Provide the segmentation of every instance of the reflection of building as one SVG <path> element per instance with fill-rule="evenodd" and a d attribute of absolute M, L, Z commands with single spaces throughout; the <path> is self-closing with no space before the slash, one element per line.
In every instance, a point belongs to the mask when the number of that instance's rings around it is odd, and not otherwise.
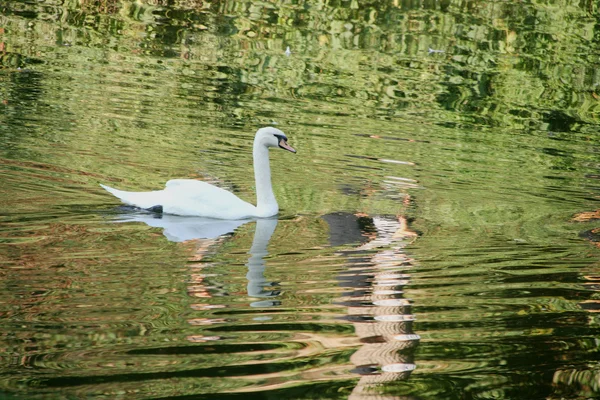
<path fill-rule="evenodd" d="M 294 339 L 304 343 L 315 342 L 326 348 L 358 347 L 350 359 L 354 367 L 335 365 L 308 370 L 302 373 L 304 380 L 322 379 L 329 374 L 333 376 L 350 378 L 359 375 L 359 380 L 351 395 L 350 399 L 397 399 L 398 397 L 376 395 L 376 389 L 381 384 L 408 378 L 415 367 L 413 360 L 413 351 L 420 337 L 412 332 L 413 317 L 410 302 L 403 297 L 403 288 L 408 282 L 412 262 L 404 252 L 404 246 L 416 236 L 408 230 L 404 218 L 358 216 L 346 213 L 327 214 L 321 218 L 329 225 L 330 244 L 338 249 L 337 256 L 344 259 L 344 272 L 337 276 L 341 286 L 347 290 L 339 301 L 347 310 L 346 318 L 353 326 L 357 338 L 333 336 L 315 332 L 294 332 Z M 252 300 L 249 306 L 261 308 L 277 306 L 280 293 L 278 285 L 274 285 L 265 278 L 265 259 L 270 240 L 277 226 L 277 219 L 262 219 L 257 221 L 247 263 L 247 284 L 246 293 Z M 209 239 L 197 239 L 184 241 L 182 245 L 187 246 L 193 255 L 190 259 L 191 276 L 187 294 L 198 300 L 191 306 L 194 310 L 203 311 L 226 306 L 218 304 L 214 296 L 226 295 L 207 271 L 206 256 L 223 244 L 224 237 Z M 187 320 L 191 325 L 206 326 L 227 322 L 220 318 L 200 317 Z M 218 335 L 203 335 L 199 333 L 187 337 L 189 341 L 196 343 L 222 340 Z M 275 380 L 270 388 L 285 387 L 285 381 L 274 383 L 281 378 L 275 373 L 259 376 L 262 380 L 268 376 Z M 292 357 L 310 357 L 317 347 L 308 346 Z M 172 228 L 170 236 L 182 237 L 181 233 L 175 236 Z M 258 375 L 246 378 L 257 379 Z"/>
<path fill-rule="evenodd" d="M 332 243 L 343 238 L 356 242 L 359 237 L 355 232 L 363 232 L 362 239 L 367 238 L 367 242 L 351 250 L 342 252 L 348 257 L 349 270 L 340 277 L 342 286 L 351 289 L 341 300 L 348 306 L 348 319 L 353 323 L 356 334 L 363 345 L 352 355 L 351 360 L 356 365 L 355 372 L 361 375 L 361 379 L 351 394 L 350 399 L 397 399 L 398 397 L 377 395 L 377 386 L 383 383 L 408 378 L 414 368 L 412 351 L 420 337 L 412 332 L 412 322 L 414 318 L 410 310 L 410 302 L 404 298 L 402 289 L 408 282 L 409 275 L 405 272 L 412 267 L 411 261 L 403 251 L 405 244 L 416 236 L 408 230 L 404 218 L 365 217 L 339 213 L 325 216 L 330 226 Z"/>

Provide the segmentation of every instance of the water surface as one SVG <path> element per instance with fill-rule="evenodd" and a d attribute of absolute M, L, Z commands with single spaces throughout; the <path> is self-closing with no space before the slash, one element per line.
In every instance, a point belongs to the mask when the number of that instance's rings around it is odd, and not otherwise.
<path fill-rule="evenodd" d="M 600 75 L 597 4 L 590 2 L 324 2 L 123 2 L 10 1 L 0 4 L 0 316 L 0 396 L 13 399 L 131 398 L 148 399 L 311 398 L 326 399 L 586 399 L 600 396 L 598 223 Z M 231 190 L 247 201 L 254 201 L 251 149 L 255 129 L 268 124 L 282 129 L 299 154 L 271 151 L 274 189 L 282 211 L 276 219 L 223 222 L 153 214 L 122 208 L 98 183 L 131 190 L 153 190 L 172 178 L 202 179 Z"/>

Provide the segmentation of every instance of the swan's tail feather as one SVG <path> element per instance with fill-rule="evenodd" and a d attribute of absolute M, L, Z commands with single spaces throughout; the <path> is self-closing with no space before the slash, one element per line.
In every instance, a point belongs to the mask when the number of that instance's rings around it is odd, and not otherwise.
<path fill-rule="evenodd" d="M 147 209 L 152 207 L 161 206 L 161 195 L 162 191 L 140 192 L 132 192 L 119 190 L 102 184 L 100 184 L 101 187 L 118 198 L 124 203 L 130 205 L 142 208 Z"/>

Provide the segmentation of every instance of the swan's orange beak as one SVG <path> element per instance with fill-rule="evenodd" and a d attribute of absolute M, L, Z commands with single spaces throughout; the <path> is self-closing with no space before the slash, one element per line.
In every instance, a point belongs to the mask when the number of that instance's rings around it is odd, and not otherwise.
<path fill-rule="evenodd" d="M 283 149 L 287 150 L 293 153 L 296 153 L 296 150 L 290 146 L 289 146 L 285 140 L 286 139 L 281 139 L 279 142 L 279 147 Z"/>

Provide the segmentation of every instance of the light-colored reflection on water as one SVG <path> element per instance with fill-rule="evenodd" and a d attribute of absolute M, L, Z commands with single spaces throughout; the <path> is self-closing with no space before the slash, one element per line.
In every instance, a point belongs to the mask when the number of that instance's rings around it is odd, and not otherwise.
<path fill-rule="evenodd" d="M 337 255 L 347 260 L 346 268 L 338 277 L 341 286 L 347 291 L 337 302 L 347 306 L 348 319 L 353 325 L 357 340 L 350 342 L 359 347 L 349 359 L 354 365 L 352 372 L 359 375 L 360 379 L 349 398 L 354 399 L 398 399 L 398 396 L 383 396 L 378 393 L 384 383 L 408 379 L 415 367 L 413 354 L 420 337 L 412 331 L 413 316 L 410 312 L 411 305 L 409 300 L 402 298 L 403 288 L 409 281 L 409 271 L 414 262 L 404 253 L 404 247 L 417 235 L 408 229 L 405 217 L 372 217 L 342 213 L 334 213 L 322 217 L 329 225 L 329 240 L 342 247 Z M 237 221 L 208 220 L 200 218 L 188 218 L 148 213 L 135 213 L 118 217 L 119 222 L 142 222 L 154 227 L 161 228 L 166 238 L 174 242 L 186 242 L 186 246 L 193 244 L 194 253 L 191 257 L 191 278 L 187 293 L 195 298 L 210 298 L 214 290 L 203 283 L 205 277 L 203 259 L 226 240 L 226 235 L 233 234 L 238 227 L 251 222 L 256 223 L 247 263 L 247 281 L 246 294 L 251 300 L 248 306 L 260 309 L 281 306 L 277 298 L 282 293 L 275 284 L 264 277 L 267 266 L 265 259 L 269 257 L 269 243 L 278 225 L 277 218 Z M 192 326 L 209 326 L 227 323 L 223 318 L 195 318 L 188 321 Z M 330 349 L 343 345 L 344 338 L 321 337 L 317 335 L 312 337 Z M 222 336 L 192 335 L 187 338 L 191 343 L 202 343 L 222 340 Z M 226 305 L 201 305 L 193 304 L 192 309 L 197 311 L 218 309 Z M 272 317 L 255 317 L 254 321 L 270 321 Z M 365 224 L 370 226 L 369 234 L 365 237 Z M 358 241 L 364 243 L 357 246 L 348 246 Z M 362 228 L 357 222 L 360 217 Z"/>
<path fill-rule="evenodd" d="M 134 212 L 119 216 L 117 222 L 141 222 L 151 227 L 157 228 L 161 228 L 163 234 L 169 241 L 176 242 L 183 242 L 196 239 L 216 239 L 226 234 L 233 233 L 236 229 L 253 220 L 226 220 L 197 217 L 186 217 L 166 214 L 162 214 L 141 212 Z"/>
<path fill-rule="evenodd" d="M 351 357 L 352 362 L 356 365 L 362 376 L 349 398 L 354 399 L 400 399 L 393 395 L 384 396 L 377 393 L 384 383 L 408 379 L 411 373 L 416 367 L 414 359 L 414 348 L 418 343 L 420 337 L 412 332 L 412 323 L 415 319 L 411 312 L 411 305 L 408 299 L 403 298 L 403 287 L 409 283 L 409 272 L 414 262 L 404 253 L 404 247 L 417 235 L 408 229 L 405 217 L 375 217 L 371 219 L 374 230 L 371 240 L 352 250 L 348 259 L 348 272 L 342 274 L 342 285 L 349 288 L 351 292 L 342 299 L 349 305 L 348 314 L 362 345 Z M 395 277 L 403 277 L 396 281 Z"/>
<path fill-rule="evenodd" d="M 279 294 L 278 290 L 268 288 L 274 284 L 267 282 L 264 275 L 266 266 L 264 257 L 268 256 L 268 249 L 269 242 L 277 226 L 277 219 L 258 219 L 256 223 L 256 227 L 247 265 L 248 271 L 246 277 L 248 281 L 247 292 L 250 297 L 256 297 L 261 298 L 265 297 L 270 298 L 276 297 Z M 263 300 L 250 303 L 251 307 L 266 307 L 279 305 L 279 303 L 273 300 Z"/>

